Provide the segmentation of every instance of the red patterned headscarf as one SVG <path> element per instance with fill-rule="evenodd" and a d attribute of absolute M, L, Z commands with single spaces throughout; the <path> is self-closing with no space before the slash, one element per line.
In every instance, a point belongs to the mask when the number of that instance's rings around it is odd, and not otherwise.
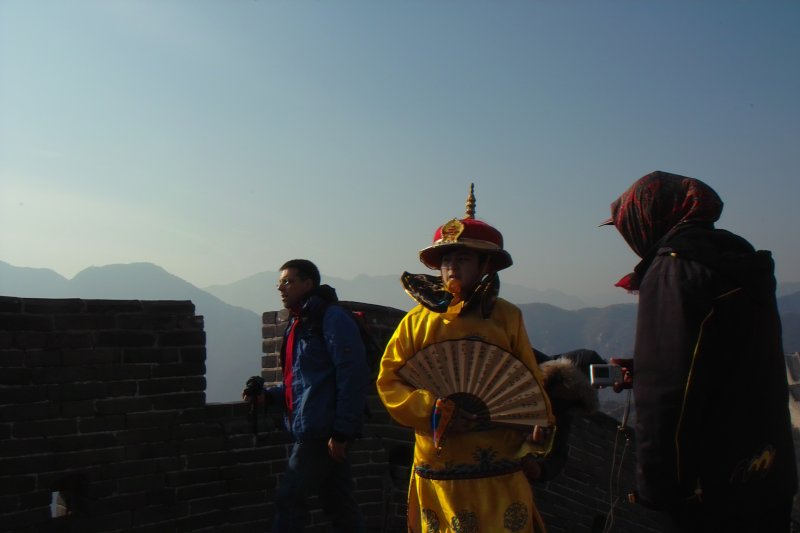
<path fill-rule="evenodd" d="M 713 189 L 701 181 L 696 179 L 660 171 L 655 171 L 639 179 L 615 201 L 611 205 L 611 217 L 608 222 L 613 224 L 636 254 L 643 259 L 648 259 L 663 238 L 678 227 L 687 223 L 707 223 L 712 224 L 719 219 L 724 203 Z M 629 275 L 616 284 L 633 291 L 638 288 L 638 282 Z"/>

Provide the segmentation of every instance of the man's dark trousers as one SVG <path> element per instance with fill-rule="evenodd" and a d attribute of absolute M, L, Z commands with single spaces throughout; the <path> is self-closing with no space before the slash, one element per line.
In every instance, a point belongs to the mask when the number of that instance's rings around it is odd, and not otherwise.
<path fill-rule="evenodd" d="M 365 529 L 363 517 L 353 495 L 354 488 L 349 461 L 338 462 L 329 457 L 326 439 L 295 443 L 276 495 L 276 511 L 272 527 L 272 533 L 302 533 L 307 520 L 307 501 L 312 494 L 317 493 L 323 510 L 331 520 L 335 531 L 343 533 L 363 533 Z"/>

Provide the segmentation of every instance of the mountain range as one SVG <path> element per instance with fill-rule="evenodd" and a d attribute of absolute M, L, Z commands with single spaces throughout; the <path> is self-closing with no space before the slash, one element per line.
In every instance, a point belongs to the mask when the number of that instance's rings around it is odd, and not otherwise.
<path fill-rule="evenodd" d="M 125 299 L 150 300 L 192 300 L 198 314 L 204 316 L 207 341 L 207 400 L 213 402 L 237 400 L 247 378 L 260 372 L 261 356 L 261 312 L 279 310 L 281 306 L 275 286 L 278 272 L 263 272 L 230 284 L 199 288 L 156 265 L 148 263 L 120 264 L 86 268 L 70 280 L 50 269 L 19 267 L 0 261 L 0 295 L 35 298 Z M 533 347 L 549 355 L 582 348 L 596 350 L 603 358 L 632 355 L 637 307 L 635 303 L 571 309 L 580 299 L 555 291 L 540 291 L 523 286 L 504 285 L 500 293 L 521 308 Z M 404 292 L 396 276 L 360 276 L 350 280 L 323 277 L 323 282 L 336 287 L 340 299 L 363 302 L 408 310 L 415 304 Z M 785 352 L 800 351 L 800 284 L 794 283 L 780 286 L 778 302 L 783 323 Z"/>
<path fill-rule="evenodd" d="M 405 292 L 400 283 L 400 276 L 385 275 L 379 276 L 372 276 L 361 274 L 350 280 L 322 275 L 322 282 L 335 288 L 341 300 L 365 302 L 394 308 L 406 311 L 411 309 L 416 303 Z M 272 310 L 281 308 L 281 302 L 275 284 L 280 272 L 265 271 L 229 284 L 206 286 L 204 290 L 227 302 L 261 313 L 266 309 Z M 502 283 L 501 295 L 513 295 L 513 303 L 543 302 L 565 309 L 577 309 L 585 306 L 580 298 L 555 290 L 540 290 L 520 285 Z"/>

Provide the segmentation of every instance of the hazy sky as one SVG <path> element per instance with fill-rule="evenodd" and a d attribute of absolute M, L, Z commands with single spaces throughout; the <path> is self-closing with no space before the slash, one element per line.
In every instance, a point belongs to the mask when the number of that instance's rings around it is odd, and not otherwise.
<path fill-rule="evenodd" d="M 152 0 L 148 1 L 2 0 L 0 4 L 0 259 L 17 266 L 48 267 L 68 277 L 91 265 L 148 261 L 199 286 L 232 282 L 264 270 L 276 270 L 286 258 L 309 257 L 328 275 L 347 278 L 425 270 L 416 257 L 440 224 L 463 213 L 469 182 L 476 183 L 477 216 L 501 229 L 516 264 L 502 275 L 505 280 L 540 289 L 557 289 L 583 297 L 618 291 L 620 302 L 632 299 L 611 286 L 638 261 L 613 228 L 597 228 L 612 200 L 637 178 L 655 169 L 703 178 L 726 202 L 719 226 L 735 231 L 776 256 L 778 281 L 800 281 L 797 205 L 800 195 L 800 2 L 796 1 L 382 1 Z"/>

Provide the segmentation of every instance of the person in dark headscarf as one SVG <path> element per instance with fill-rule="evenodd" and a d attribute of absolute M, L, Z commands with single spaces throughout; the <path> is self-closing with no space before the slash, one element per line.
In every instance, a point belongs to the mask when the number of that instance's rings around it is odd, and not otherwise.
<path fill-rule="evenodd" d="M 697 179 L 658 171 L 640 178 L 611 205 L 611 218 L 603 224 L 613 224 L 641 260 L 632 273 L 622 278 L 616 285 L 640 294 L 634 355 L 633 388 L 636 406 L 637 498 L 642 505 L 669 512 L 680 531 L 700 532 L 727 531 L 788 532 L 797 476 L 788 405 L 788 392 L 780 323 L 775 296 L 774 262 L 769 251 L 757 251 L 743 238 L 714 226 L 722 211 L 723 202 L 713 189 Z"/>

